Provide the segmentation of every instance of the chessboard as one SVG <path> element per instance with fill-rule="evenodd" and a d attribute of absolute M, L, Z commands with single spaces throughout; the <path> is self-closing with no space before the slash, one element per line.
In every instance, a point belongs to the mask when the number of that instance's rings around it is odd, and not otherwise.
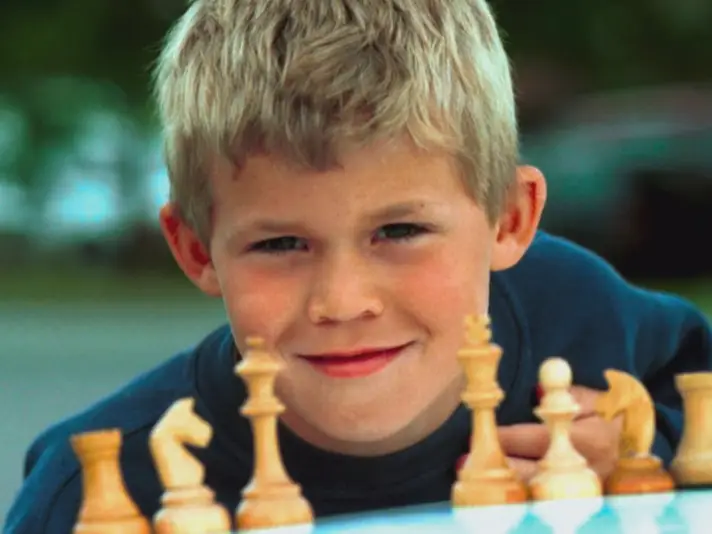
<path fill-rule="evenodd" d="M 709 534 L 712 530 L 708 514 L 712 503 L 712 489 L 653 494 L 618 496 L 608 496 L 600 498 L 467 508 L 463 509 L 453 508 L 450 503 L 444 503 L 361 514 L 319 520 L 307 530 L 294 532 L 308 532 L 312 534 L 480 534 Z M 291 530 L 279 529 L 266 529 L 261 534 L 287 534 Z"/>
<path fill-rule="evenodd" d="M 245 381 L 249 395 L 241 409 L 242 416 L 251 421 L 254 453 L 253 477 L 242 492 L 242 501 L 236 510 L 227 510 L 216 501 L 214 491 L 204 484 L 205 467 L 189 452 L 189 447 L 205 447 L 212 438 L 213 429 L 194 412 L 194 399 L 178 399 L 155 425 L 148 444 L 164 489 L 160 509 L 153 518 L 142 517 L 124 483 L 119 460 L 122 438 L 120 429 L 100 430 L 72 436 L 72 446 L 82 467 L 83 500 L 74 532 L 91 534 L 198 534 L 238 532 L 284 533 L 409 533 L 566 534 L 604 532 L 608 534 L 651 533 L 712 534 L 709 512 L 712 502 L 712 372 L 689 373 L 676 376 L 676 385 L 684 402 L 685 428 L 674 459 L 669 467 L 650 452 L 655 433 L 655 408 L 649 393 L 636 377 L 613 368 L 604 372 L 609 388 L 601 394 L 595 411 L 605 420 L 623 419 L 617 464 L 611 475 L 602 481 L 571 442 L 569 429 L 580 408 L 571 394 L 572 370 L 564 358 L 548 358 L 539 369 L 539 381 L 544 393 L 534 413 L 549 428 L 550 447 L 538 465 L 538 473 L 525 483 L 510 466 L 497 439 L 496 410 L 505 395 L 496 382 L 501 350 L 492 340 L 488 317 L 467 317 L 465 323 L 465 343 L 457 355 L 468 380 L 461 401 L 471 409 L 473 432 L 468 456 L 453 485 L 450 502 L 328 518 L 316 518 L 297 481 L 291 479 L 282 463 L 276 423 L 284 408 L 274 392 L 275 377 L 281 368 L 280 359 L 268 350 L 260 338 L 247 339 L 248 349 L 234 371 Z"/>

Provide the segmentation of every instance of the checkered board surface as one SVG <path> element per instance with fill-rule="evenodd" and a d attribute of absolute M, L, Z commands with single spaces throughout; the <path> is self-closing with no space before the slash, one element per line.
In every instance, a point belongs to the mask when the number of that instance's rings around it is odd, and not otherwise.
<path fill-rule="evenodd" d="M 624 534 L 712 534 L 712 489 L 677 491 L 673 493 L 609 497 L 597 499 L 568 500 L 456 510 L 447 503 L 321 519 L 308 528 L 296 527 L 262 530 L 261 534 L 288 534 L 306 532 L 313 534 L 447 534 L 451 533 L 486 534 L 579 534 L 587 533 Z"/>

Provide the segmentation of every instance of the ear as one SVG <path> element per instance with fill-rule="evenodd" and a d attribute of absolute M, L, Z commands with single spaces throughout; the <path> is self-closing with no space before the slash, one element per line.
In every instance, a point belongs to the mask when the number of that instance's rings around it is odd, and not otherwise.
<path fill-rule="evenodd" d="M 180 216 L 176 207 L 171 202 L 162 207 L 159 217 L 161 229 L 165 239 L 178 265 L 188 278 L 202 291 L 209 296 L 217 297 L 221 296 L 220 286 L 209 254 L 195 233 Z"/>
<path fill-rule="evenodd" d="M 547 193 L 546 182 L 543 175 L 538 169 L 528 166 L 522 166 L 517 168 L 517 182 L 504 211 L 497 224 L 496 239 L 492 256 L 492 270 L 501 270 L 509 268 L 517 264 L 524 255 L 535 236 L 539 225 L 546 200 Z"/>

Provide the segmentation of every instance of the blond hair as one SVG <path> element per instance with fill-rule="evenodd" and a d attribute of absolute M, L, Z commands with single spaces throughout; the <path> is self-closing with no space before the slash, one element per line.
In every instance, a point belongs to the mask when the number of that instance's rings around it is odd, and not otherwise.
<path fill-rule="evenodd" d="M 367 143 L 380 138 L 408 134 L 419 147 L 448 150 L 457 159 L 470 192 L 494 221 L 502 208 L 514 179 L 518 155 L 516 113 L 508 60 L 486 0 L 195 0 L 168 36 L 155 73 L 155 91 L 165 137 L 166 159 L 171 185 L 171 198 L 182 216 L 206 243 L 209 237 L 212 202 L 208 177 L 214 156 L 227 156 L 237 165 L 253 152 L 276 153 L 298 164 L 321 170 L 337 163 L 338 147 L 346 143 Z"/>

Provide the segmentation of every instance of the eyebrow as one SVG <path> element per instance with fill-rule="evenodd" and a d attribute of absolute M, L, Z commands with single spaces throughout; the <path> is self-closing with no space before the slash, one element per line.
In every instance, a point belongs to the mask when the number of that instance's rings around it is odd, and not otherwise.
<path fill-rule="evenodd" d="M 368 215 L 368 219 L 374 220 L 393 219 L 410 216 L 423 211 L 427 206 L 427 202 L 420 200 L 413 200 L 415 201 L 410 201 L 398 203 L 386 206 Z"/>

